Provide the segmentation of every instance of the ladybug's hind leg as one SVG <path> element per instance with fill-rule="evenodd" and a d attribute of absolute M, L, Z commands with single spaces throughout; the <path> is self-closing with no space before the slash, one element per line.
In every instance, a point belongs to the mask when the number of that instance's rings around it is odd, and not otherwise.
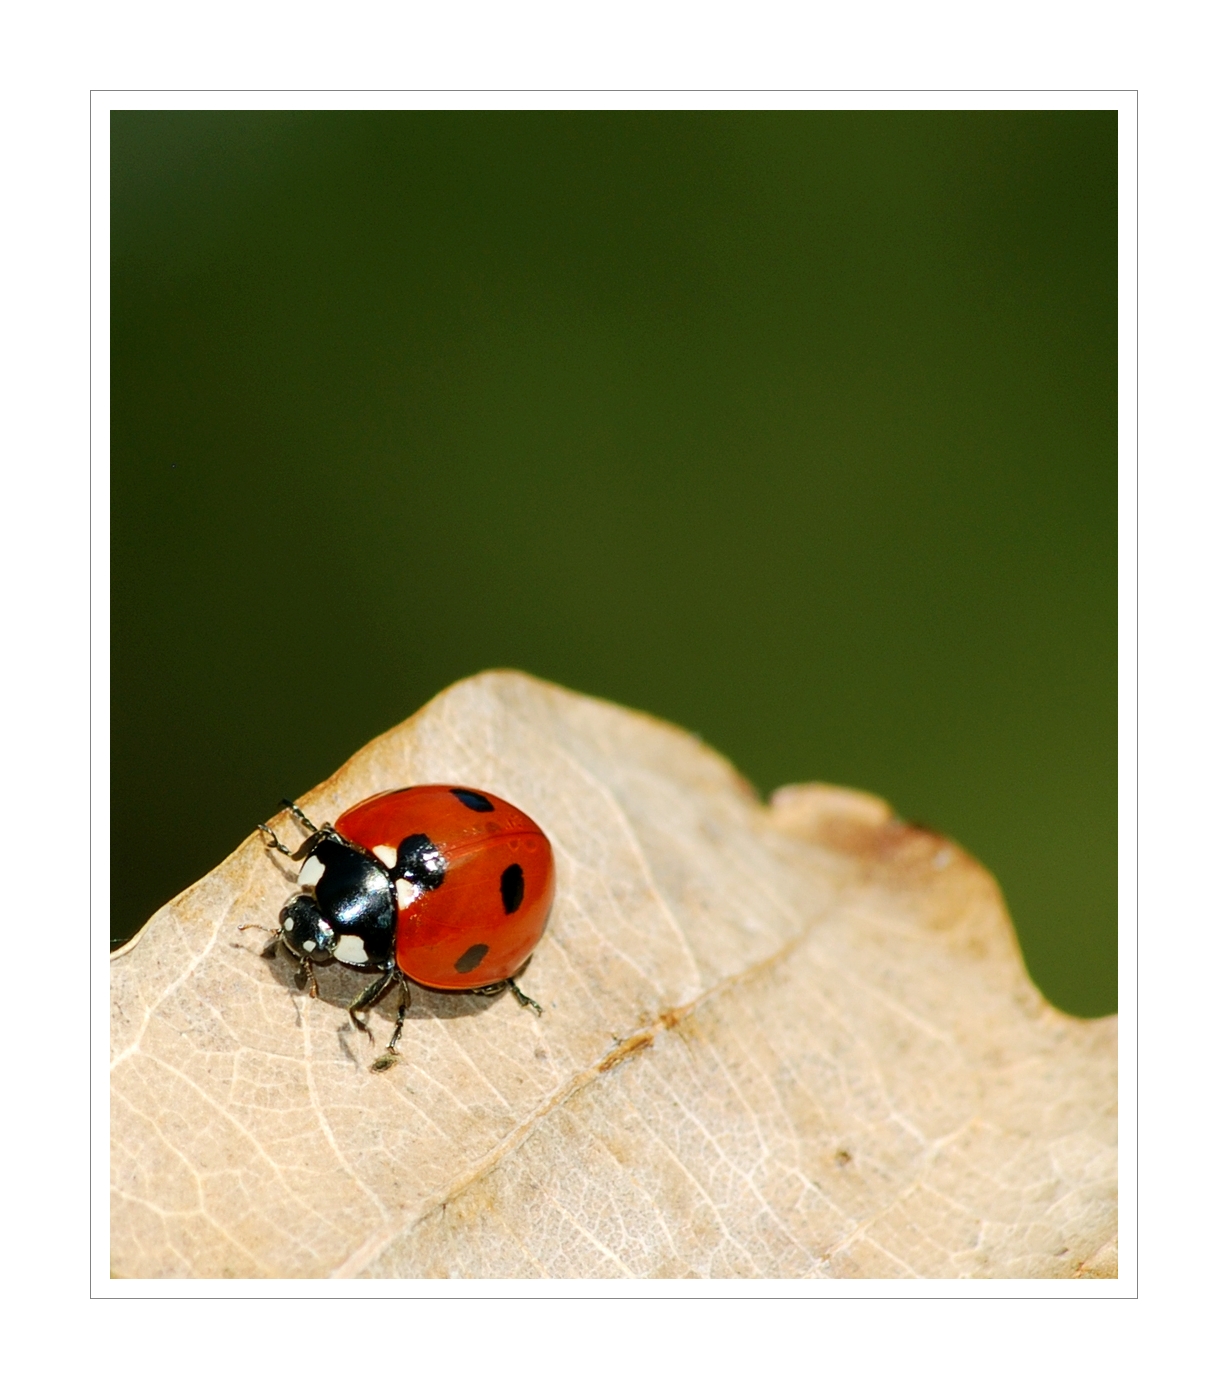
<path fill-rule="evenodd" d="M 492 984 L 475 988 L 468 991 L 479 996 L 498 996 L 509 989 L 522 1007 L 532 1007 L 539 1017 L 542 1013 L 541 1006 L 534 1000 L 523 993 L 512 978 Z"/>
<path fill-rule="evenodd" d="M 532 1008 L 538 1016 L 542 1016 L 542 1008 L 536 1001 L 523 993 L 513 979 L 508 979 L 507 985 L 520 1006 Z"/>

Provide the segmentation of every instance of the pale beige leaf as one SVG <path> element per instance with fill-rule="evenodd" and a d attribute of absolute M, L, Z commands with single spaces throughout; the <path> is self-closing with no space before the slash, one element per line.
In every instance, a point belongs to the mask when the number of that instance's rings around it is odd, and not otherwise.
<path fill-rule="evenodd" d="M 785 788 L 764 808 L 726 762 L 691 736 L 652 719 L 509 672 L 492 672 L 459 684 L 360 753 L 302 802 L 319 822 L 375 791 L 449 780 L 490 789 L 531 813 L 555 844 L 560 888 L 547 933 L 522 983 L 545 1007 L 540 1020 L 506 996 L 493 1001 L 415 992 L 400 1067 L 372 1075 L 370 1046 L 348 1024 L 357 976 L 338 967 L 321 971 L 322 997 L 314 1002 L 293 989 L 290 963 L 261 957 L 262 938 L 239 925 L 274 922 L 290 881 L 256 836 L 158 914 L 113 964 L 113 1270 L 118 1276 L 632 1277 L 1116 1276 L 1116 1022 L 1073 1020 L 1047 1006 L 1027 978 L 994 881 L 952 843 L 897 822 L 875 797 L 822 785 Z M 393 1025 L 390 1003 L 372 1021 L 382 1043 Z"/>

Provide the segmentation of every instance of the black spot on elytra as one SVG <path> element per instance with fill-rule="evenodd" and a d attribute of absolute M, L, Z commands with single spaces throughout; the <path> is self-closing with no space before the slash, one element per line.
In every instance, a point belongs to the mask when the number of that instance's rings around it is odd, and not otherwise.
<path fill-rule="evenodd" d="M 494 805 L 488 798 L 477 792 L 461 788 L 451 788 L 451 793 L 468 808 L 479 813 L 488 813 L 494 811 Z"/>
<path fill-rule="evenodd" d="M 500 886 L 500 890 L 505 913 L 513 914 L 523 902 L 525 887 L 523 869 L 518 863 L 513 863 L 502 872 Z"/>
<path fill-rule="evenodd" d="M 478 966 L 488 952 L 489 947 L 485 944 L 476 944 L 469 947 L 456 961 L 454 967 L 457 973 L 464 974 L 470 972 Z"/>
<path fill-rule="evenodd" d="M 433 890 L 439 887 L 445 879 L 446 861 L 443 854 L 427 835 L 419 833 L 406 837 L 400 844 L 393 876 L 403 878 L 427 890 Z"/>

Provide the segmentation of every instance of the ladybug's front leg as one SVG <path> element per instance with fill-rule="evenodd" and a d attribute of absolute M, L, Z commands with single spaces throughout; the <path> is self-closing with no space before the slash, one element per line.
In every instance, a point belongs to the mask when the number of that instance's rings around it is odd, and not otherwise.
<path fill-rule="evenodd" d="M 294 803 L 283 799 L 283 804 L 287 806 L 304 827 L 310 831 L 309 838 L 294 851 L 283 843 L 269 825 L 263 821 L 256 827 L 268 836 L 266 847 L 277 851 L 293 861 L 301 861 L 313 851 L 322 839 L 335 838 L 335 834 L 328 824 L 321 829 L 316 827 Z"/>
<path fill-rule="evenodd" d="M 296 819 L 311 833 L 318 833 L 318 828 L 306 815 L 299 806 L 287 798 L 282 798 L 281 804 L 288 808 Z"/>
<path fill-rule="evenodd" d="M 293 858 L 295 852 L 282 843 L 275 833 L 267 823 L 262 822 L 256 827 L 270 837 L 266 845 L 267 848 L 275 849 L 286 857 Z"/>
<path fill-rule="evenodd" d="M 296 978 L 296 983 L 300 990 L 307 988 L 312 999 L 319 999 L 319 990 L 312 962 L 306 959 L 298 960 L 299 968 Z"/>

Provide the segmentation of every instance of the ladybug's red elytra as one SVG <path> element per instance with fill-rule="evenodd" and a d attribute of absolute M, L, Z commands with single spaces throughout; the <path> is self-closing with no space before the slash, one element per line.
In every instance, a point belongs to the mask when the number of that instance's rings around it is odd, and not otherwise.
<path fill-rule="evenodd" d="M 489 792 L 449 785 L 425 785 L 377 794 L 344 812 L 335 823 L 316 827 L 294 802 L 283 802 L 310 836 L 295 851 L 284 846 L 266 823 L 258 827 L 269 836 L 268 847 L 302 864 L 297 891 L 282 908 L 275 937 L 299 961 L 313 997 L 318 995 L 313 966 L 334 961 L 375 975 L 348 1010 L 357 1029 L 371 1035 L 360 1014 L 372 1008 L 388 989 L 399 984 L 401 996 L 397 1022 L 389 1046 L 372 1068 L 380 1071 L 395 1063 L 412 982 L 432 990 L 494 994 L 509 989 L 520 1004 L 542 1011 L 515 983 L 542 936 L 553 897 L 555 880 L 552 850 L 547 836 L 523 811 Z"/>

